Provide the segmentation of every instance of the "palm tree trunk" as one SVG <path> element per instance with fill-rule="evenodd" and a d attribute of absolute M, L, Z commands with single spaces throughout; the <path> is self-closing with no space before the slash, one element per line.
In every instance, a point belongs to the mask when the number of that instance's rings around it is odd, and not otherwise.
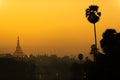
<path fill-rule="evenodd" d="M 96 33 L 96 27 L 94 22 L 94 30 L 95 42 L 96 47 L 97 49 L 97 44 Z"/>
<path fill-rule="evenodd" d="M 97 49 L 97 44 L 96 31 L 96 27 L 94 22 L 94 31 L 95 43 L 95 48 L 96 46 L 94 57 L 94 61 L 96 61 Z"/>

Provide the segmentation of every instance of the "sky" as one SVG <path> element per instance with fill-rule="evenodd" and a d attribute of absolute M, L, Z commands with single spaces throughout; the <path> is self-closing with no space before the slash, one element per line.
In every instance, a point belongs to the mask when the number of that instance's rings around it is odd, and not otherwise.
<path fill-rule="evenodd" d="M 17 40 L 17 36 L 21 37 L 20 38 L 20 44 L 22 49 L 24 53 L 29 54 L 49 54 L 47 55 L 55 54 L 59 56 L 69 55 L 70 56 L 75 56 L 79 54 L 80 53 L 82 53 L 87 56 L 89 55 L 91 45 L 94 44 L 94 34 L 93 30 L 94 30 L 93 24 L 89 23 L 86 18 L 85 15 L 85 10 L 91 5 L 97 5 L 99 6 L 99 10 L 102 14 L 98 23 L 96 23 L 97 37 L 97 41 L 99 50 L 102 51 L 100 47 L 100 43 L 99 43 L 102 38 L 102 33 L 107 29 L 109 28 L 116 29 L 118 33 L 120 30 L 120 15 L 119 17 L 120 11 L 120 0 L 0 0 L 0 53 L 12 53 L 15 51 Z"/>

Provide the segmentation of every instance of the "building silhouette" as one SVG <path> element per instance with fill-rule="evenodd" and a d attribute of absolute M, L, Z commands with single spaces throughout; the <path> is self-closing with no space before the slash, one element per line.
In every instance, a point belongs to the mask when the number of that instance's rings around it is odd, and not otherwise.
<path fill-rule="evenodd" d="M 19 35 L 17 39 L 17 44 L 15 52 L 14 51 L 13 56 L 18 57 L 24 57 L 25 55 L 22 50 L 20 46 Z"/>

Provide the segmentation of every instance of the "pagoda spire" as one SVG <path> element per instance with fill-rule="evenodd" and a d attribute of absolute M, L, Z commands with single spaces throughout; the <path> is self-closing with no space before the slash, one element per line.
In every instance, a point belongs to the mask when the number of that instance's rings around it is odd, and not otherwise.
<path fill-rule="evenodd" d="M 17 38 L 17 47 L 20 47 L 19 36 Z"/>
<path fill-rule="evenodd" d="M 17 44 L 16 49 L 14 53 L 14 56 L 19 57 L 23 57 L 24 55 L 24 54 L 20 46 L 19 35 L 17 38 Z"/>

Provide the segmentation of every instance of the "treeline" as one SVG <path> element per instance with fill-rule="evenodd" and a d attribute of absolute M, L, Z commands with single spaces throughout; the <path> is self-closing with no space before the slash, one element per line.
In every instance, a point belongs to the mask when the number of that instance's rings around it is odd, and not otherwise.
<path fill-rule="evenodd" d="M 5 57 L 0 57 L 0 80 L 36 80 L 35 73 L 35 69 L 36 67 L 34 63 L 27 59 L 21 58 L 15 58 L 11 56 L 12 57 L 8 56 L 10 57 L 7 56 L 3 56 Z"/>
<path fill-rule="evenodd" d="M 86 71 L 81 67 L 85 67 L 86 62 L 91 61 L 88 59 L 83 60 L 83 58 L 77 59 L 76 59 L 72 57 L 67 56 L 61 57 L 59 57 L 55 55 L 48 56 L 46 55 L 41 55 L 35 56 L 31 55 L 28 57 L 18 58 L 20 57 L 14 57 L 12 55 L 1 57 L 0 58 L 0 80 L 49 80 L 47 79 L 52 80 L 71 80 L 75 78 L 76 77 L 82 76 L 83 77 L 87 75 L 83 75 L 84 73 L 83 71 Z M 82 74 L 78 74 L 81 73 L 81 69 L 82 70 Z M 76 73 L 80 76 L 75 75 Z M 83 68 L 86 69 L 88 68 Z"/>
<path fill-rule="evenodd" d="M 31 56 L 29 57 L 33 60 L 31 61 L 34 61 L 36 66 L 37 66 L 36 71 L 37 78 L 39 78 L 39 80 L 70 80 L 71 79 L 71 75 L 72 75 L 70 70 L 71 68 L 71 64 L 72 66 L 73 62 L 79 61 L 73 58 L 68 57 L 70 56 L 58 57 L 55 55 L 48 56 L 44 55 L 45 56 L 35 56 L 37 57 L 33 56 Z"/>

